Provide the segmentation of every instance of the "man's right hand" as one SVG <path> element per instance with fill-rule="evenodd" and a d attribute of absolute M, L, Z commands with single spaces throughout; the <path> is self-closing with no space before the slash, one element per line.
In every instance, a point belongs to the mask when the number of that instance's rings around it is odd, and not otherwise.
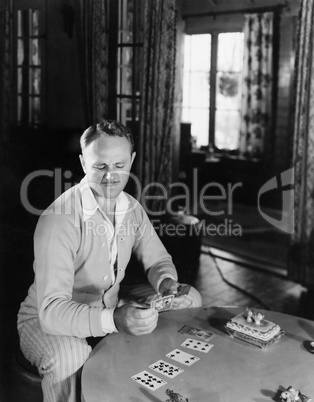
<path fill-rule="evenodd" d="M 118 331 L 122 330 L 133 335 L 143 335 L 151 333 L 157 325 L 158 319 L 158 312 L 154 309 L 149 308 L 147 309 L 143 309 L 135 307 L 130 304 L 126 304 L 116 308 L 113 315 L 115 325 Z"/>

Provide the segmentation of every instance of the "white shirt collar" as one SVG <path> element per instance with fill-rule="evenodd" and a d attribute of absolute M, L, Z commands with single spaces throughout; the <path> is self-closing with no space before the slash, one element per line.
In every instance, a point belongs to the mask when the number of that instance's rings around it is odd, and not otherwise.
<path fill-rule="evenodd" d="M 82 197 L 82 204 L 83 218 L 84 222 L 88 220 L 91 216 L 93 216 L 98 209 L 102 212 L 91 188 L 89 184 L 86 176 L 80 181 L 80 189 Z M 116 223 L 121 223 L 125 215 L 128 210 L 130 204 L 128 198 L 123 190 L 117 198 L 116 203 L 115 213 L 116 219 Z"/>

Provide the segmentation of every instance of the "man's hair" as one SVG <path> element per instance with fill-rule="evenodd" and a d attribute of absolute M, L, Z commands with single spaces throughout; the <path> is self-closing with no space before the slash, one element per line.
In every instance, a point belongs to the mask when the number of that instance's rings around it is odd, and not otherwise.
<path fill-rule="evenodd" d="M 106 136 L 112 136 L 125 137 L 130 145 L 131 155 L 134 151 L 134 141 L 133 136 L 130 129 L 119 122 L 115 120 L 104 120 L 99 123 L 93 125 L 86 129 L 82 135 L 80 139 L 80 143 L 82 152 L 87 147 L 94 141 L 103 135 Z"/>

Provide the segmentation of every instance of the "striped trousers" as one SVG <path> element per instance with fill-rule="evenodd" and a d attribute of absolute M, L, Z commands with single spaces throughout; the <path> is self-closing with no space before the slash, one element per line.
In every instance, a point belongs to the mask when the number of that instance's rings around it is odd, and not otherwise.
<path fill-rule="evenodd" d="M 34 318 L 24 323 L 18 327 L 20 342 L 20 347 L 24 355 L 31 363 L 37 367 L 39 373 L 42 378 L 42 387 L 44 402 L 78 402 L 81 400 L 80 379 L 81 369 L 92 350 L 85 339 L 68 336 L 62 336 L 50 335 L 43 332 L 40 326 L 38 318 Z"/>

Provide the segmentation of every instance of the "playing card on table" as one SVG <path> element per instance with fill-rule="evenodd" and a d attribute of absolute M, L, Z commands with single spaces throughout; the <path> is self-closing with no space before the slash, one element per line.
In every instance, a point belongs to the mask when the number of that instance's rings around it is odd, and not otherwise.
<path fill-rule="evenodd" d="M 178 367 L 166 362 L 162 360 L 159 360 L 148 367 L 170 378 L 174 378 L 175 377 L 184 371 L 184 370 Z"/>
<path fill-rule="evenodd" d="M 143 371 L 131 377 L 131 378 L 139 384 L 149 389 L 154 391 L 155 390 L 166 384 L 167 382 L 162 379 L 158 377 L 153 375 L 144 369 Z"/>
<path fill-rule="evenodd" d="M 151 301 L 151 308 L 153 308 L 160 312 L 163 311 L 168 310 L 171 308 L 174 295 L 167 295 L 169 296 L 160 297 L 156 299 Z"/>
<path fill-rule="evenodd" d="M 214 334 L 214 333 L 208 330 L 205 330 L 193 327 L 188 325 L 184 325 L 178 332 L 183 333 L 181 334 L 186 334 L 190 335 L 195 336 L 207 342 Z"/>
<path fill-rule="evenodd" d="M 181 345 L 181 346 L 194 350 L 205 353 L 208 353 L 209 351 L 214 345 L 206 342 L 200 341 L 195 339 L 187 338 Z"/>
<path fill-rule="evenodd" d="M 199 360 L 200 360 L 200 358 L 180 350 L 181 349 L 174 349 L 174 350 L 165 356 L 176 361 L 180 363 L 185 365 L 190 366 Z"/>

